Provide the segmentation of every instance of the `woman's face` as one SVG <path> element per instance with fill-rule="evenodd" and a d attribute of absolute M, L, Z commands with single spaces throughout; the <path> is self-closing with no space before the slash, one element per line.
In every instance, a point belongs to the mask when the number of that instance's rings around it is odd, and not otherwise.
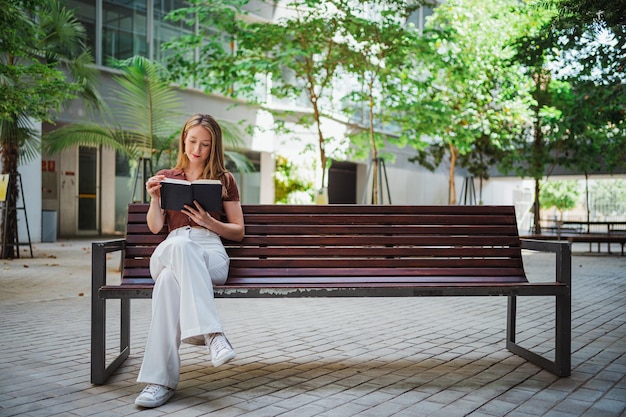
<path fill-rule="evenodd" d="M 199 125 L 193 127 L 188 130 L 184 143 L 185 154 L 187 155 L 191 164 L 197 164 L 204 165 L 210 154 L 212 141 L 210 134 L 203 126 Z"/>

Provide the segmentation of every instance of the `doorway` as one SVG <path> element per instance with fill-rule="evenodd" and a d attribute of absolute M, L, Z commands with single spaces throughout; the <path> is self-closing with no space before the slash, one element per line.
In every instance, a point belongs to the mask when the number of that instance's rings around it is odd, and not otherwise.
<path fill-rule="evenodd" d="M 98 159 L 98 149 L 93 147 L 79 147 L 78 188 L 78 234 L 97 234 L 99 230 L 99 221 L 100 215 L 99 211 L 98 178 L 98 172 L 99 168 Z"/>

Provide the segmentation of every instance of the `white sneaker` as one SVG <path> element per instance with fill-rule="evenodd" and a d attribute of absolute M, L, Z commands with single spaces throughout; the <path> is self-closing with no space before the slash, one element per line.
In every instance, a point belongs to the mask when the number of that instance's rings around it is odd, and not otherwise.
<path fill-rule="evenodd" d="M 217 367 L 231 360 L 237 356 L 233 349 L 231 345 L 223 333 L 215 333 L 210 336 L 207 344 L 211 353 L 213 366 Z"/>
<path fill-rule="evenodd" d="M 162 385 L 154 384 L 147 385 L 136 399 L 135 404 L 142 407 L 151 408 L 158 407 L 166 403 L 174 394 L 175 390 Z"/>

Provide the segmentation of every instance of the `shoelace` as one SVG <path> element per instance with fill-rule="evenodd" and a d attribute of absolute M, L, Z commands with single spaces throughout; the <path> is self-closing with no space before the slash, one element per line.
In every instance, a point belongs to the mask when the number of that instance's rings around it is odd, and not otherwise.
<path fill-rule="evenodd" d="M 159 391 L 160 387 L 160 386 L 155 384 L 151 384 L 145 387 L 142 393 L 145 393 L 153 396 Z"/>
<path fill-rule="evenodd" d="M 219 352 L 225 349 L 229 349 L 228 343 L 226 339 L 223 335 L 218 335 L 214 336 L 211 342 L 211 348 L 213 349 L 217 352 Z"/>

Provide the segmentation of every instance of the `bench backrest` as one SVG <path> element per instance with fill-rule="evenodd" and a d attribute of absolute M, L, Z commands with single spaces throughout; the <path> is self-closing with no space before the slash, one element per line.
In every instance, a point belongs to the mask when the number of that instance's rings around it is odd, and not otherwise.
<path fill-rule="evenodd" d="M 230 275 L 226 285 L 279 285 L 285 282 L 302 286 L 363 283 L 367 285 L 405 285 L 413 283 L 446 282 L 481 283 L 526 282 L 514 207 L 510 206 L 410 206 L 388 205 L 243 205 L 247 233 L 243 242 L 224 242 L 231 259 Z M 129 209 L 123 279 L 126 284 L 144 284 L 152 282 L 149 276 L 149 257 L 157 244 L 166 237 L 166 230 L 154 236 L 144 223 L 148 204 L 130 204 Z"/>

